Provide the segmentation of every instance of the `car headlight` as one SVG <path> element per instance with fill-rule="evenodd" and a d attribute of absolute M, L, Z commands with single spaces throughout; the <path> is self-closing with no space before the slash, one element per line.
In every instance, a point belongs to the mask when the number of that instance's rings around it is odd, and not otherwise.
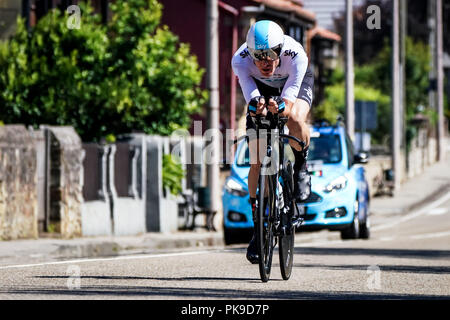
<path fill-rule="evenodd" d="M 325 187 L 323 191 L 328 193 L 333 191 L 334 190 L 339 190 L 344 189 L 347 185 L 348 179 L 344 176 L 340 176 L 332 181 Z"/>
<path fill-rule="evenodd" d="M 240 197 L 247 195 L 247 192 L 240 183 L 231 178 L 227 179 L 227 180 L 225 184 L 225 189 L 230 193 L 237 196 L 242 196 Z"/>

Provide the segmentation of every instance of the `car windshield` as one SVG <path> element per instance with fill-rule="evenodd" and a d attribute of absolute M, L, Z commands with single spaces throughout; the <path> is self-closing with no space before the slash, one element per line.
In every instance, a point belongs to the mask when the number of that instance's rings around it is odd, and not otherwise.
<path fill-rule="evenodd" d="M 321 135 L 317 137 L 311 137 L 309 150 L 308 161 L 321 161 L 325 164 L 337 163 L 341 161 L 342 157 L 341 149 L 341 145 L 339 135 L 325 134 L 327 135 Z M 236 162 L 237 166 L 242 167 L 250 166 L 250 160 L 248 144 L 245 141 L 244 144 L 238 153 Z M 290 147 L 288 147 L 286 142 L 285 157 L 293 162 L 294 158 Z"/>
<path fill-rule="evenodd" d="M 342 157 L 340 140 L 339 135 L 325 134 L 327 135 L 321 135 L 317 137 L 311 137 L 308 157 L 308 161 L 317 160 L 323 161 L 323 163 L 337 163 L 341 161 Z"/>

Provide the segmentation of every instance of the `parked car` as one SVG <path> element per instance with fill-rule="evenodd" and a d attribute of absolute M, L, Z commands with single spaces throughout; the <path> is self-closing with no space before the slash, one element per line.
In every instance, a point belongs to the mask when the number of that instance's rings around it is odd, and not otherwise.
<path fill-rule="evenodd" d="M 356 154 L 351 140 L 346 133 L 344 126 L 338 125 L 331 126 L 322 122 L 311 127 L 311 137 L 308 161 L 308 169 L 311 173 L 312 187 L 311 194 L 305 203 L 305 222 L 298 230 L 316 230 L 327 229 L 333 231 L 340 231 L 342 239 L 370 238 L 369 205 L 369 189 L 363 164 L 368 162 L 368 156 L 365 152 Z M 248 146 L 246 141 L 242 141 L 238 146 L 233 164 L 231 166 L 231 172 L 224 185 L 222 198 L 224 214 L 224 220 L 223 224 L 225 241 L 228 244 L 241 241 L 244 235 L 247 241 L 253 226 L 248 190 L 249 154 Z M 288 145 L 285 149 L 286 156 L 293 161 L 294 157 Z"/>

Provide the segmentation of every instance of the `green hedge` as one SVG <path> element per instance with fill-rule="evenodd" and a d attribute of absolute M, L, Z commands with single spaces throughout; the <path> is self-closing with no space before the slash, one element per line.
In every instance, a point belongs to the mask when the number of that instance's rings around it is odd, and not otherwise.
<path fill-rule="evenodd" d="M 391 129 L 391 49 L 387 40 L 382 50 L 370 63 L 355 67 L 355 100 L 374 101 L 378 104 L 377 114 L 378 120 L 378 128 L 371 133 L 374 144 L 387 144 L 389 140 Z M 428 107 L 428 77 L 430 57 L 429 48 L 426 44 L 415 42 L 410 38 L 406 40 L 406 66 L 405 70 L 406 84 L 406 120 L 411 119 L 416 113 L 421 112 L 433 118 L 432 112 Z M 317 108 L 313 110 L 315 118 L 323 118 L 335 124 L 337 116 L 345 114 L 345 75 L 343 69 L 335 69 L 330 78 L 330 85 L 325 88 L 325 99 Z M 414 130 L 408 123 L 407 133 L 408 141 L 414 137 Z M 426 108 L 418 108 L 422 105 Z"/>
<path fill-rule="evenodd" d="M 39 21 L 28 33 L 19 17 L 17 31 L 11 39 L 0 43 L 0 121 L 6 123 L 22 123 L 36 127 L 40 124 L 73 125 L 84 141 L 97 141 L 106 135 L 111 139 L 118 134 L 139 131 L 151 134 L 169 135 L 176 129 L 189 127 L 191 114 L 199 111 L 206 100 L 206 92 L 199 87 L 205 70 L 200 69 L 196 57 L 192 55 L 188 45 L 179 43 L 178 38 L 165 26 L 160 26 L 162 5 L 155 0 L 118 0 L 110 6 L 113 19 L 106 25 L 101 24 L 101 20 L 89 4 L 81 4 L 81 29 L 67 29 L 68 14 L 54 9 Z"/>

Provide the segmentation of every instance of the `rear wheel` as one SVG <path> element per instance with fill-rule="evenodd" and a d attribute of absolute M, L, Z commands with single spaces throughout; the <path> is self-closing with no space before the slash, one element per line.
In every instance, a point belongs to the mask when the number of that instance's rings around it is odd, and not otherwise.
<path fill-rule="evenodd" d="M 287 234 L 281 235 L 279 237 L 279 250 L 280 268 L 283 280 L 289 280 L 291 273 L 293 264 L 294 246 L 294 239 L 295 231 L 293 227 L 290 227 L 290 230 L 287 230 Z M 282 217 L 281 220 L 283 225 L 286 218 Z M 286 223 L 289 224 L 290 221 Z"/>
<path fill-rule="evenodd" d="M 279 236 L 279 255 L 281 275 L 284 280 L 289 280 L 291 273 L 293 264 L 294 246 L 295 228 L 292 224 L 292 217 L 295 209 L 293 206 L 295 205 L 295 201 L 291 200 L 289 195 L 292 194 L 293 184 L 291 180 L 293 176 L 292 173 L 292 166 L 289 161 L 286 165 L 286 174 L 284 178 L 285 186 L 283 194 L 286 205 L 289 204 L 289 211 L 280 213 L 281 219 L 281 226 L 285 226 L 285 232 L 282 232 Z"/>
<path fill-rule="evenodd" d="M 258 209 L 258 213 L 256 225 L 256 233 L 257 247 L 259 258 L 259 268 L 261 280 L 264 282 L 268 282 L 270 275 L 272 262 L 273 250 L 275 246 L 275 238 L 273 234 L 273 221 L 275 206 L 274 190 L 272 181 L 274 176 L 260 174 L 259 179 Z M 266 192 L 268 196 L 268 201 L 264 202 L 264 195 Z"/>

